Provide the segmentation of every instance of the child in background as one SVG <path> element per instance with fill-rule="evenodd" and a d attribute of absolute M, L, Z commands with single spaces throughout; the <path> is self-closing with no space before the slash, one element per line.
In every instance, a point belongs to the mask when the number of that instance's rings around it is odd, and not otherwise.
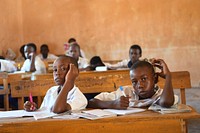
<path fill-rule="evenodd" d="M 33 72 L 37 74 L 46 73 L 46 68 L 44 63 L 40 58 L 36 56 L 36 52 L 37 48 L 35 44 L 34 43 L 30 43 L 26 45 L 25 44 L 24 51 L 24 52 L 26 59 L 21 69 L 21 71 L 32 72 Z"/>
<path fill-rule="evenodd" d="M 78 69 L 78 65 L 75 59 L 71 57 L 65 56 L 61 56 L 57 59 L 56 59 L 53 65 L 53 72 L 54 80 L 58 86 L 51 87 L 47 92 L 45 97 L 40 108 L 46 108 L 51 111 L 55 113 L 60 113 L 71 110 L 77 110 L 84 109 L 87 105 L 87 100 L 79 89 L 74 84 L 77 77 L 79 73 Z M 28 101 L 24 104 L 24 109 L 28 111 L 32 111 L 36 110 L 36 105 L 34 102 L 32 103 Z"/>
<path fill-rule="evenodd" d="M 106 66 L 110 69 L 120 69 L 127 68 L 131 68 L 131 67 L 135 62 L 139 60 L 139 59 L 142 55 L 142 50 L 140 46 L 136 44 L 135 44 L 131 46 L 129 50 L 129 59 L 121 60 L 123 61 L 116 63 L 118 64 L 112 64 L 106 63 Z"/>
<path fill-rule="evenodd" d="M 68 43 L 64 44 L 64 49 L 66 52 L 67 55 L 68 53 L 68 52 L 70 45 L 75 44 L 73 43 L 77 43 L 76 39 L 74 38 L 70 38 L 68 41 Z M 81 49 L 80 50 L 80 57 L 85 58 L 86 58 L 84 51 Z"/>
<path fill-rule="evenodd" d="M 95 56 L 91 58 L 90 63 L 90 70 L 96 70 L 96 67 L 101 66 L 105 66 L 105 64 L 104 64 L 99 56 Z"/>
<path fill-rule="evenodd" d="M 44 45 L 41 45 L 40 49 L 40 53 L 41 54 L 37 55 L 41 60 L 46 61 L 53 61 L 57 59 L 58 57 L 50 53 L 49 54 L 49 49 L 47 44 L 42 44 Z"/>
<path fill-rule="evenodd" d="M 84 71 L 89 70 L 89 63 L 87 59 L 85 58 L 80 57 L 80 46 L 76 43 L 72 44 L 71 44 L 69 48 L 68 55 L 72 57 L 78 62 L 78 66 L 80 71 Z"/>
<path fill-rule="evenodd" d="M 125 95 L 123 95 L 123 93 L 119 88 L 118 90 L 114 92 L 108 93 L 105 92 L 98 95 L 93 99 L 90 100 L 89 103 L 88 107 L 93 108 L 105 108 L 122 109 L 126 109 L 129 107 L 147 107 L 153 104 L 157 104 L 163 107 L 169 107 L 173 105 L 174 103 L 174 94 L 171 79 L 171 74 L 165 62 L 161 59 L 153 59 L 151 65 L 149 62 L 145 61 L 138 61 L 131 66 L 130 71 L 130 76 L 132 83 L 132 87 L 129 86 L 123 87 Z M 159 76 L 166 79 L 165 80 L 165 85 L 163 89 L 162 90 L 158 87 L 156 85 L 158 77 Z M 161 72 L 157 73 L 155 73 L 154 67 L 160 68 Z"/>

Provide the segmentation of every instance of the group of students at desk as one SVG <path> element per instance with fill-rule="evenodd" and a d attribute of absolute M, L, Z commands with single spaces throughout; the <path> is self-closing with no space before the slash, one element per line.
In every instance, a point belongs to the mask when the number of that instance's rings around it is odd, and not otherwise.
<path fill-rule="evenodd" d="M 140 60 L 136 61 L 130 68 L 130 79 L 132 82 L 132 86 L 124 86 L 123 89 L 119 89 L 116 91 L 110 93 L 104 92 L 101 93 L 88 101 L 80 90 L 75 85 L 75 81 L 79 73 L 77 61 L 73 58 L 68 56 L 61 56 L 57 58 L 53 65 L 53 74 L 55 82 L 58 86 L 54 86 L 49 89 L 46 94 L 40 107 L 41 108 L 45 108 L 50 111 L 57 114 L 72 110 L 79 110 L 83 109 L 87 107 L 89 108 L 112 109 L 126 109 L 129 107 L 141 107 L 139 108 L 147 107 L 153 104 L 159 105 L 163 107 L 170 107 L 175 104 L 175 99 L 171 79 L 171 74 L 165 62 L 161 59 L 152 59 L 151 63 L 146 61 Z M 31 101 L 26 101 L 24 104 L 24 109 L 27 111 L 34 111 L 38 109 L 36 103 Z M 165 85 L 162 90 L 156 86 L 158 76 L 165 78 Z M 159 73 L 155 73 L 154 67 L 160 68 L 161 72 Z"/>
<path fill-rule="evenodd" d="M 49 54 L 49 50 L 48 45 L 45 44 L 41 45 L 40 50 L 40 54 L 37 55 L 37 48 L 35 44 L 33 43 L 29 43 L 27 44 L 22 46 L 20 49 L 21 56 L 14 60 L 14 56 L 16 56 L 16 55 L 11 49 L 7 50 L 12 52 L 7 52 L 8 58 L 5 60 L 0 59 L 0 71 L 14 72 L 18 70 L 19 71 L 33 72 L 37 74 L 41 74 L 46 73 L 47 65 L 46 67 L 45 63 L 52 62 L 56 59 L 58 58 L 58 57 L 50 53 Z M 74 58 L 75 58 L 78 63 L 78 67 L 80 71 L 87 71 L 96 70 L 97 67 L 103 68 L 105 70 L 111 70 L 121 68 L 126 68 L 131 66 L 134 61 L 139 59 L 142 55 L 142 51 L 139 45 L 132 45 L 130 48 L 129 52 L 129 56 L 131 60 L 127 59 L 123 60 L 120 62 L 116 64 L 111 64 L 103 62 L 99 56 L 95 56 L 90 59 L 90 61 L 84 56 L 83 52 L 78 44 L 75 39 L 71 38 L 69 41 L 68 47 L 66 49 L 66 55 L 70 56 Z"/>

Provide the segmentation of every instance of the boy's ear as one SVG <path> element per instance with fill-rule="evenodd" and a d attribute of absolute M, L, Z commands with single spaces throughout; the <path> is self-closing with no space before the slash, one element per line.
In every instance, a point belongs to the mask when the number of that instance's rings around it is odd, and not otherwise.
<path fill-rule="evenodd" d="M 154 78 L 154 83 L 157 84 L 158 82 L 158 77 L 159 77 L 157 73 L 155 73 Z"/>

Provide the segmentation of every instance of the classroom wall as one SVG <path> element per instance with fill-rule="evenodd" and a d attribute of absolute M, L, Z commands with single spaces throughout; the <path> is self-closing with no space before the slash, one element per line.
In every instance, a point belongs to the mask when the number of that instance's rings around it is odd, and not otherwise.
<path fill-rule="evenodd" d="M 14 1 L 12 0 L 1 0 L 0 3 L 0 55 L 2 55 L 6 52 L 7 48 L 12 47 L 13 50 L 17 52 L 18 50 L 18 48 L 22 43 L 23 34 L 22 29 L 22 20 L 21 9 L 22 11 L 21 4 L 21 0 Z"/>
<path fill-rule="evenodd" d="M 22 43 L 35 42 L 38 47 L 43 43 L 49 44 L 51 52 L 57 54 L 64 54 L 63 44 L 71 37 L 75 37 L 84 51 L 89 59 L 95 55 L 101 56 L 103 60 L 116 60 L 128 58 L 128 50 L 131 45 L 136 43 L 141 45 L 143 50 L 143 58 L 150 58 L 154 57 L 159 58 L 163 58 L 167 63 L 171 71 L 186 70 L 191 72 L 192 86 L 200 86 L 200 70 L 198 69 L 200 65 L 200 36 L 200 0 L 59 0 L 59 2 L 55 0 L 20 0 L 16 1 L 8 0 L 4 0 L 5 7 L 1 4 L 0 6 L 4 8 L 7 12 L 2 12 L 0 7 L 0 14 L 4 16 L 5 22 L 10 21 L 10 23 L 3 23 L 3 27 L 7 29 L 11 27 L 16 30 L 10 30 L 5 33 L 5 30 L 1 30 L 0 33 L 5 39 L 0 40 L 1 45 L 5 43 L 6 47 L 11 47 L 16 50 Z M 16 42 L 14 47 L 11 42 Z"/>

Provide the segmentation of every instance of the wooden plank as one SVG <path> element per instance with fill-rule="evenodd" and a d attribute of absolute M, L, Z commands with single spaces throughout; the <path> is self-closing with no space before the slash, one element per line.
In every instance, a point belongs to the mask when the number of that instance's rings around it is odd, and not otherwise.
<path fill-rule="evenodd" d="M 1 132 L 18 132 L 22 133 L 29 132 L 33 133 L 36 132 L 58 132 L 79 132 L 83 131 L 86 132 L 94 132 L 94 128 L 96 133 L 97 132 L 139 132 L 158 133 L 164 133 L 175 132 L 177 133 L 184 132 L 182 129 L 182 124 L 181 119 L 183 119 L 188 120 L 186 119 L 200 118 L 200 114 L 199 114 L 193 109 L 192 111 L 187 113 L 167 114 L 161 114 L 151 111 L 147 111 L 139 113 L 122 116 L 93 120 L 94 121 L 83 119 L 72 120 L 52 119 L 46 119 L 40 120 L 38 121 L 33 118 L 29 118 L 7 119 L 0 119 L 0 128 Z"/>
<path fill-rule="evenodd" d="M 175 72 L 171 72 L 172 78 L 172 84 L 174 89 L 178 89 L 182 88 L 189 89 L 191 88 L 190 73 L 187 71 L 177 71 Z M 162 88 L 163 88 L 165 83 L 165 79 L 159 78 L 159 80 L 158 85 Z"/>

